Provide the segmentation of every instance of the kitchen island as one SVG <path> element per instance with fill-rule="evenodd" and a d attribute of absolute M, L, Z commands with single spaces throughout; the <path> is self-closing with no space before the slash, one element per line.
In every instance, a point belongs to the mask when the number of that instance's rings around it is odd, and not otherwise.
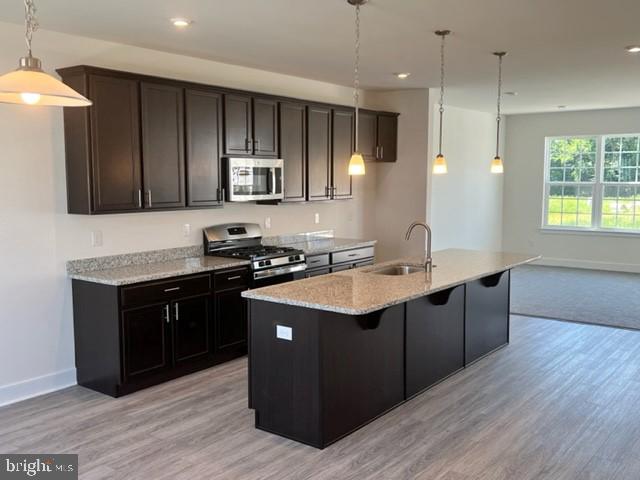
<path fill-rule="evenodd" d="M 422 259 L 410 258 L 244 292 L 243 296 L 249 300 L 249 406 L 255 410 L 256 427 L 319 448 L 325 447 L 509 342 L 509 299 L 510 269 L 539 258 L 534 256 L 500 252 L 496 253 L 450 249 L 433 253 L 434 270 L 430 273 L 423 271 L 401 275 L 396 265 L 421 265 Z"/>

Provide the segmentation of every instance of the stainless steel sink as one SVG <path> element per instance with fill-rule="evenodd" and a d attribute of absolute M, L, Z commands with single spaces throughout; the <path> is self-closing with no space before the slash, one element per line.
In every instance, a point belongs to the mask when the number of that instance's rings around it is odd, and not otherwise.
<path fill-rule="evenodd" d="M 417 266 L 413 265 L 394 265 L 371 271 L 370 273 L 378 274 L 383 275 L 398 276 L 407 275 L 420 272 L 425 273 L 426 271 L 424 267 Z"/>

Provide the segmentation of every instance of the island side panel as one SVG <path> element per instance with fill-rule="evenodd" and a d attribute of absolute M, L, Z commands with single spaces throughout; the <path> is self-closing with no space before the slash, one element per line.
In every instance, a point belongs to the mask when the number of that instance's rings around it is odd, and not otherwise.
<path fill-rule="evenodd" d="M 320 394 L 319 322 L 323 312 L 304 308 L 250 299 L 250 378 L 251 404 L 255 411 L 256 427 L 289 438 L 320 448 L 323 444 L 321 431 Z M 290 328 L 291 340 L 277 337 L 277 326 L 284 327 L 285 337 L 287 332 L 286 328 Z"/>
<path fill-rule="evenodd" d="M 465 364 L 469 365 L 509 342 L 510 278 L 510 270 L 502 272 L 473 281 L 466 284 L 465 314 Z"/>
<path fill-rule="evenodd" d="M 323 447 L 339 439 L 383 414 L 404 401 L 404 357 L 405 305 L 401 304 L 367 315 L 353 316 L 327 312 L 323 313 L 320 325 L 321 343 L 322 403 L 324 442 Z"/>

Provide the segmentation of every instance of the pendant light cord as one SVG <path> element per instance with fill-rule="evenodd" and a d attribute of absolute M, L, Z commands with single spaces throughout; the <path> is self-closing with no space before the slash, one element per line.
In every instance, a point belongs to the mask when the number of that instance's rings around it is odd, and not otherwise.
<path fill-rule="evenodd" d="M 498 79 L 497 102 L 497 114 L 496 121 L 497 125 L 496 144 L 496 158 L 499 157 L 500 134 L 501 118 L 501 106 L 502 84 L 502 67 L 503 57 L 505 54 L 504 52 L 500 52 L 496 54 L 498 57 Z"/>
<path fill-rule="evenodd" d="M 354 94 L 355 116 L 355 152 L 358 152 L 359 142 L 359 87 L 360 83 L 359 78 L 360 45 L 360 4 L 356 4 L 355 27 L 355 52 L 354 75 Z"/>
<path fill-rule="evenodd" d="M 440 62 L 440 84 L 439 117 L 439 151 L 438 155 L 442 156 L 443 128 L 444 99 L 445 77 L 445 41 L 446 33 L 442 32 L 437 34 L 441 35 Z"/>
<path fill-rule="evenodd" d="M 28 55 L 30 58 L 32 55 L 32 40 L 33 34 L 38 28 L 38 23 L 36 17 L 36 8 L 33 0 L 24 0 L 25 14 L 25 39 L 27 47 Z"/>

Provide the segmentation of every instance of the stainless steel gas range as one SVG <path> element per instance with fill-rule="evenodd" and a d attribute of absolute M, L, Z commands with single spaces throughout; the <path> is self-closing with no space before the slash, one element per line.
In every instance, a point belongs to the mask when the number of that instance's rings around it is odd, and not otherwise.
<path fill-rule="evenodd" d="M 252 276 L 252 288 L 256 288 L 303 278 L 306 267 L 304 252 L 295 248 L 278 246 L 262 245 L 262 232 L 260 226 L 254 223 L 234 223 L 210 226 L 203 230 L 205 255 L 229 257 L 249 260 L 251 264 Z"/>

